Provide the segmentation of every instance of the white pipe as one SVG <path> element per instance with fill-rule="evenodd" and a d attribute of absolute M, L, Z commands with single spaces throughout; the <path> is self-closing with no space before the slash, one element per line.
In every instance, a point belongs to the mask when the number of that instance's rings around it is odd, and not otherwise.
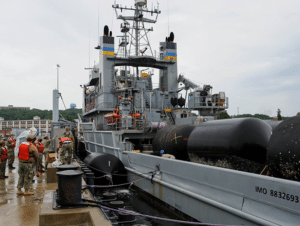
<path fill-rule="evenodd" d="M 150 92 L 150 113 L 151 111 L 151 102 L 152 104 L 151 100 L 152 94 L 154 92 Z"/>
<path fill-rule="evenodd" d="M 144 110 L 143 105 L 143 89 L 142 92 L 141 103 L 142 113 L 143 115 L 143 108 Z"/>

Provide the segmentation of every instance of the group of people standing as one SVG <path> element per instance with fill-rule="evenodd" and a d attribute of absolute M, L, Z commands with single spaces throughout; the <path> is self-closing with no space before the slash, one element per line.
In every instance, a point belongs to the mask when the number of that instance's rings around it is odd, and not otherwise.
<path fill-rule="evenodd" d="M 18 160 L 19 158 L 19 165 L 18 172 L 19 176 L 17 188 L 18 188 L 17 195 L 33 195 L 34 191 L 32 187 L 33 182 L 33 178 L 36 173 L 38 177 L 40 172 L 46 172 L 42 169 L 43 167 L 43 155 L 45 158 L 45 169 L 47 169 L 48 163 L 52 162 L 49 157 L 49 155 L 52 151 L 51 150 L 51 143 L 55 141 L 55 139 L 58 135 L 51 139 L 47 136 L 44 137 L 44 141 L 40 136 L 36 142 L 36 136 L 28 135 L 25 142 L 22 142 L 19 147 Z M 10 170 L 15 169 L 13 165 L 15 157 L 14 150 L 16 143 L 14 139 L 14 134 L 11 134 L 7 141 L 5 143 L 2 139 L 0 142 L 0 179 L 8 178 L 8 176 L 5 176 L 6 163 L 8 160 L 8 166 Z M 66 130 L 61 138 L 59 138 L 59 144 L 57 150 L 58 152 L 60 148 L 60 159 L 62 164 L 71 164 L 72 160 L 72 156 L 73 148 L 75 141 L 73 136 L 68 127 L 66 127 Z M 68 153 L 67 160 L 66 159 L 66 153 Z M 25 192 L 21 191 L 24 187 Z"/>
<path fill-rule="evenodd" d="M 11 134 L 7 141 L 5 142 L 4 140 L 0 140 L 0 179 L 4 179 L 9 177 L 7 176 L 5 176 L 6 164 L 8 161 L 8 166 L 10 170 L 15 169 L 15 167 L 13 167 L 13 163 L 15 158 L 14 149 L 16 145 L 16 141 L 14 139 L 14 134 Z"/>

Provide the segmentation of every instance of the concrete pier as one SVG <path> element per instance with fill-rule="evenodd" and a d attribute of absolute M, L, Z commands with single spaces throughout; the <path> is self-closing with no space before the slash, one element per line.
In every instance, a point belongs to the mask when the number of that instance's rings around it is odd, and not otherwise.
<path fill-rule="evenodd" d="M 0 180 L 0 226 L 14 226 L 18 225 L 23 226 L 36 226 L 41 225 L 45 226 L 52 225 L 93 225 L 109 226 L 112 224 L 107 220 L 106 220 L 98 208 L 82 208 L 67 210 L 52 210 L 53 192 L 58 187 L 57 183 L 47 183 L 47 177 L 46 173 L 42 173 L 40 177 L 34 177 L 35 181 L 33 186 L 35 194 L 31 196 L 17 195 L 17 185 L 19 176 L 18 173 L 18 158 L 16 158 L 14 165 L 17 169 L 11 170 L 6 169 L 6 174 L 9 178 Z M 92 199 L 87 192 L 84 196 L 88 199 Z"/>

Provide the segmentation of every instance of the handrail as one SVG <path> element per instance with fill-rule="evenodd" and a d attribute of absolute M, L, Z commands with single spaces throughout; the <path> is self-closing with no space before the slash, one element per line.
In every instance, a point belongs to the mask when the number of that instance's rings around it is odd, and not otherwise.
<path fill-rule="evenodd" d="M 228 97 L 224 98 L 226 99 L 222 101 L 218 100 L 218 102 L 216 97 L 208 96 L 201 96 L 199 97 L 194 97 L 194 107 L 197 108 L 210 108 L 208 107 L 215 108 L 228 108 Z"/>

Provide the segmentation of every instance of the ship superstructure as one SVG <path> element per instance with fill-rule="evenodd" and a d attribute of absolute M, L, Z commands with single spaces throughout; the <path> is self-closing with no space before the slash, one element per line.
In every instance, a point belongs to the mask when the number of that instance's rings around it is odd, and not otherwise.
<path fill-rule="evenodd" d="M 160 12 L 159 7 L 148 9 L 146 0 L 135 0 L 135 6 L 130 8 L 121 6 L 116 3 L 112 6 L 116 13 L 117 19 L 122 21 L 120 28 L 121 36 L 114 37 L 106 25 L 103 34 L 99 40 L 99 44 L 96 48 L 99 52 L 99 62 L 90 69 L 89 82 L 83 86 L 83 122 L 93 122 L 98 131 L 120 131 L 127 134 L 135 134 L 136 139 L 140 139 L 136 134 L 150 138 L 147 142 L 151 144 L 151 139 L 157 130 L 168 125 L 187 124 L 192 124 L 206 116 L 214 116 L 228 107 L 228 100 L 223 92 L 212 94 L 212 88 L 209 84 L 201 87 L 178 73 L 177 60 L 177 45 L 174 41 L 174 36 L 172 32 L 164 41 L 159 43 L 159 51 L 153 51 L 148 38 L 148 33 L 153 31 L 153 27 L 145 28 L 152 24 L 156 23 Z M 159 83 L 156 89 L 153 84 L 153 76 L 159 76 Z M 122 16 L 125 11 L 132 12 L 133 16 Z M 199 115 L 197 121 L 197 115 L 191 111 L 198 111 Z M 150 68 L 160 71 L 156 74 Z M 150 15 L 154 18 L 146 18 L 146 14 Z M 140 141 L 132 141 L 137 146 Z M 183 84 L 183 87 L 179 88 L 179 84 Z"/>

